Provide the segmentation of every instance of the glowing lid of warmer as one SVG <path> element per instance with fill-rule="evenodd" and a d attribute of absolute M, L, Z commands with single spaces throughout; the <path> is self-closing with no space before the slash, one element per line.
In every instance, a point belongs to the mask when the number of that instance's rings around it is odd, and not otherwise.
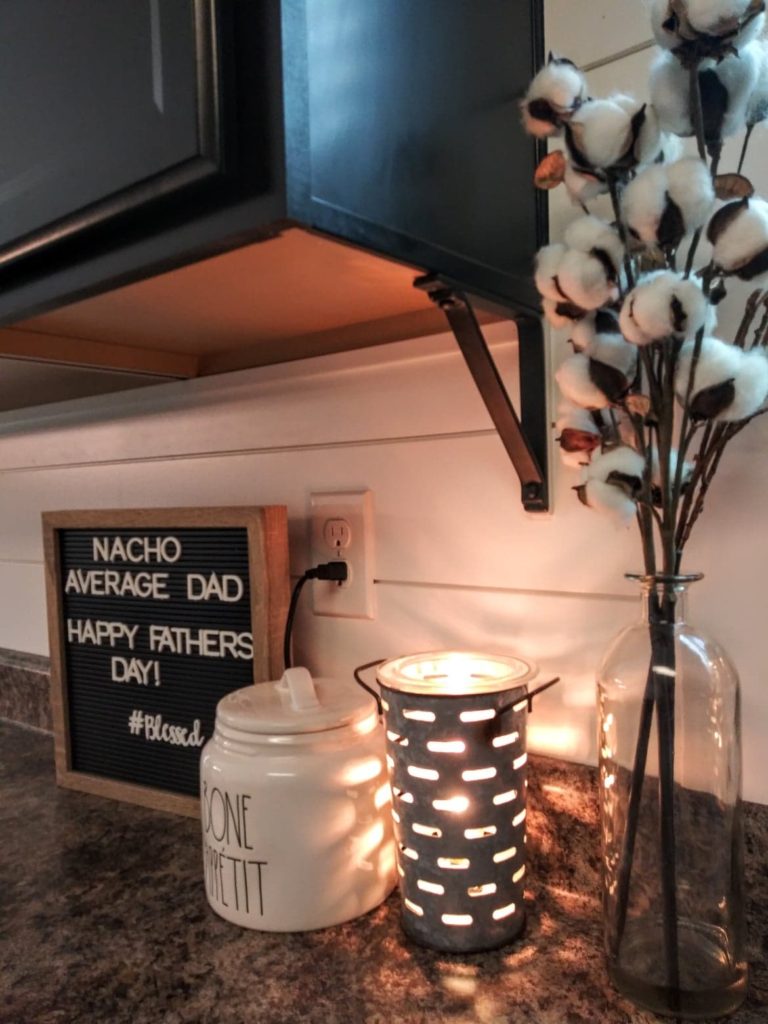
<path fill-rule="evenodd" d="M 378 667 L 377 673 L 380 684 L 394 690 L 423 695 L 469 696 L 474 694 L 493 693 L 517 687 L 531 679 L 537 670 L 533 664 L 518 657 L 486 654 L 475 652 L 441 651 L 406 656 L 388 661 Z"/>

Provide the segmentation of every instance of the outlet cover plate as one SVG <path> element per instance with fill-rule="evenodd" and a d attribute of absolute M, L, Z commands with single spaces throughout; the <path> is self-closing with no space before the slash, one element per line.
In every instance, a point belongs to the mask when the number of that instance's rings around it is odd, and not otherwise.
<path fill-rule="evenodd" d="M 349 579 L 343 584 L 317 580 L 313 581 L 313 610 L 316 615 L 369 619 L 375 618 L 373 493 L 369 490 L 314 493 L 310 495 L 311 565 L 337 560 L 346 561 L 349 571 Z M 342 520 L 349 524 L 350 538 L 348 545 L 340 550 L 333 549 L 326 539 L 325 523 L 332 519 Z"/>

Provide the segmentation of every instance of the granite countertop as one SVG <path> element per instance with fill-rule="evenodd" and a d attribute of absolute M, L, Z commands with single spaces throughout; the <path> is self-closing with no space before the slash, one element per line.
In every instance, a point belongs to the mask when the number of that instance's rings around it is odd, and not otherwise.
<path fill-rule="evenodd" d="M 598 895 L 598 834 L 592 770 L 533 758 L 530 782 L 528 927 L 524 938 L 497 953 L 449 957 L 410 945 L 399 929 L 397 893 L 374 912 L 341 927 L 291 936 L 242 930 L 215 916 L 204 899 L 199 826 L 195 821 L 56 788 L 51 738 L 48 734 L 2 723 L 0 727 L 0 1016 L 1 1024 L 293 1024 L 649 1024 L 660 1019 L 633 1009 L 608 986 L 603 968 Z M 768 843 L 764 809 L 747 808 L 747 859 L 752 973 L 749 1000 L 732 1020 L 736 1024 L 765 1024 L 768 1019 L 768 915 L 758 911 L 768 905 L 765 853 Z"/>

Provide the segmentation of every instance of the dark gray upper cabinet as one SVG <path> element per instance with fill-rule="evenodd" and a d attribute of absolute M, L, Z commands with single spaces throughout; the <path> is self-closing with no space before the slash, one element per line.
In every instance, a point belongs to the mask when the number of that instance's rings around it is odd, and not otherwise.
<path fill-rule="evenodd" d="M 224 174 L 224 155 L 220 138 L 222 101 L 215 59 L 223 43 L 213 4 L 188 0 L 51 0 L 4 0 L 0 11 L 0 139 L 4 140 L 0 165 L 0 266 L 119 215 L 138 209 L 143 203 Z"/>
<path fill-rule="evenodd" d="M 532 255 L 546 236 L 546 205 L 531 184 L 538 146 L 521 131 L 518 102 L 542 52 L 541 0 L 108 0 L 1 0 L 0 16 L 0 326 L 244 244 L 272 237 L 288 226 L 301 225 L 445 277 L 470 291 L 514 308 L 533 309 L 537 302 L 529 280 Z"/>

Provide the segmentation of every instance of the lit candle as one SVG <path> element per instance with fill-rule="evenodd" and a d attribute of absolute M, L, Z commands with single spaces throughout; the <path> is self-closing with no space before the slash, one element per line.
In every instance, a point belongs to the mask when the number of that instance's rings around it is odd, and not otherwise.
<path fill-rule="evenodd" d="M 418 943 L 451 952 L 472 952 L 501 946 L 515 938 L 524 926 L 525 822 L 526 770 L 525 731 L 528 702 L 526 684 L 535 672 L 530 664 L 518 658 L 463 652 L 439 652 L 400 658 L 381 665 L 378 672 L 386 718 L 387 744 L 401 893 L 403 897 L 403 928 Z"/>

